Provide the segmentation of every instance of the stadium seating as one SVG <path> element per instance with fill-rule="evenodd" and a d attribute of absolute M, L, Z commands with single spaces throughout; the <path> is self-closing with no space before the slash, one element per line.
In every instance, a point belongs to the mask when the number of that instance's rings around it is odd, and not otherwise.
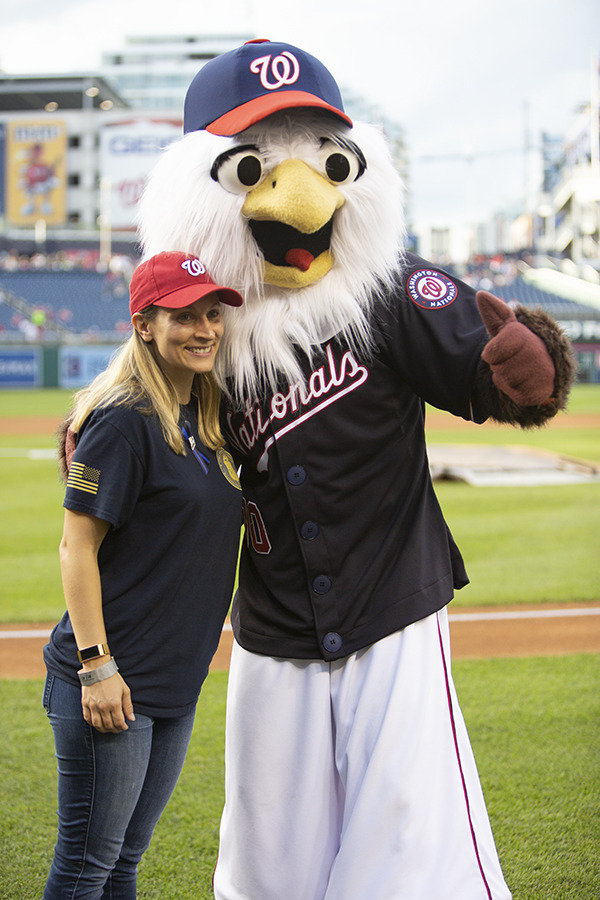
<path fill-rule="evenodd" d="M 505 286 L 494 286 L 490 288 L 490 292 L 510 303 L 514 302 L 530 308 L 542 308 L 557 320 L 572 319 L 590 319 L 597 318 L 598 313 L 594 308 L 551 294 L 521 280 L 517 279 L 512 284 Z"/>
<path fill-rule="evenodd" d="M 4 288 L 26 301 L 28 305 L 43 310 L 46 314 L 46 329 L 51 330 L 54 321 L 77 334 L 87 333 L 122 334 L 129 329 L 128 289 L 123 277 L 112 275 L 104 275 L 88 271 L 57 272 L 28 270 L 21 272 L 0 271 L 0 297 Z M 0 302 L 0 327 L 3 331 L 19 332 L 18 322 L 21 317 L 7 302 Z"/>
<path fill-rule="evenodd" d="M 46 330 L 52 330 L 52 323 L 56 322 L 77 334 L 125 335 L 130 329 L 130 319 L 128 307 L 128 287 L 122 276 L 100 274 L 93 271 L 65 271 L 28 270 L 14 272 L 0 271 L 0 335 L 8 333 L 18 334 L 20 315 L 9 305 L 1 301 L 3 286 L 25 300 L 30 306 L 43 309 L 46 314 Z M 530 307 L 541 307 L 558 319 L 581 319 L 596 318 L 597 311 L 578 303 L 555 296 L 517 279 L 508 286 L 492 286 L 491 292 L 509 302 L 517 302 Z"/>

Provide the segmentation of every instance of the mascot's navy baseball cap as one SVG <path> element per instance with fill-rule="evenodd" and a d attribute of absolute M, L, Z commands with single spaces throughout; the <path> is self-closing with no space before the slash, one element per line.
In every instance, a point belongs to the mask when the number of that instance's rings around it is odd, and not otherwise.
<path fill-rule="evenodd" d="M 201 262 L 188 254 L 176 251 L 166 251 L 155 255 L 139 265 L 133 273 L 130 286 L 130 311 L 132 315 L 152 305 L 156 305 L 173 309 L 185 307 L 212 293 L 217 293 L 221 302 L 235 307 L 242 306 L 243 298 L 239 293 L 231 289 L 219 286 L 212 280 Z"/>
<path fill-rule="evenodd" d="M 323 109 L 352 127 L 352 120 L 345 114 L 339 89 L 332 75 L 318 59 L 289 44 L 254 39 L 207 62 L 192 81 L 186 96 L 184 108 L 184 134 L 203 129 L 217 135 L 230 136 L 241 132 L 274 112 L 288 108 L 305 107 Z"/>

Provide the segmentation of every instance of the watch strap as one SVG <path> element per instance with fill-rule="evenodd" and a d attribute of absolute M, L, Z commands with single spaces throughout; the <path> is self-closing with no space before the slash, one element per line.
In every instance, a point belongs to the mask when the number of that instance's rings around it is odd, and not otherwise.
<path fill-rule="evenodd" d="M 80 670 L 78 674 L 80 681 L 83 686 L 87 686 L 107 679 L 118 672 L 118 667 L 113 657 L 108 662 L 90 671 L 84 671 Z"/>

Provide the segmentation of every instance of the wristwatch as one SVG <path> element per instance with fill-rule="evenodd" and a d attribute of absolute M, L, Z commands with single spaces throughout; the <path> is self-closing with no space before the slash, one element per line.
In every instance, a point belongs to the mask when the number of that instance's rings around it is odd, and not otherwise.
<path fill-rule="evenodd" d="M 110 650 L 107 643 L 99 643 L 77 651 L 78 658 L 81 663 L 91 660 L 99 658 L 106 655 L 110 655 Z"/>

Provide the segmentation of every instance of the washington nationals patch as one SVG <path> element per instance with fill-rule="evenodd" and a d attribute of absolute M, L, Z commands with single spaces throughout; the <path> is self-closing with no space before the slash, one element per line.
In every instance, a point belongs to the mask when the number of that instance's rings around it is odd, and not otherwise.
<path fill-rule="evenodd" d="M 444 274 L 435 270 L 422 269 L 412 273 L 407 282 L 407 290 L 412 300 L 419 306 L 425 309 L 437 309 L 447 306 L 453 302 L 458 293 L 456 285 Z"/>

